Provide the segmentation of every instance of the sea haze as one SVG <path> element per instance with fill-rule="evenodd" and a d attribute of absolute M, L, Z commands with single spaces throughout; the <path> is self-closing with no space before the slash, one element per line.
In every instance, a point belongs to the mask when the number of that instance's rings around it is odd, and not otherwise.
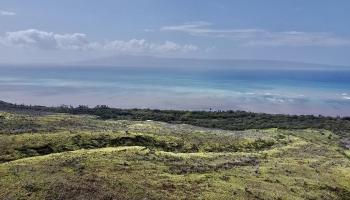
<path fill-rule="evenodd" d="M 350 116 L 350 70 L 284 70 L 272 69 L 267 70 L 249 69 L 210 69 L 204 70 L 174 69 L 153 67 L 106 67 L 100 66 L 88 67 L 63 66 L 59 67 L 2 67 L 0 77 L 1 100 L 18 103 L 53 106 L 64 104 L 69 105 L 108 105 L 113 107 L 130 108 L 176 109 L 187 110 L 241 110 L 257 112 L 294 114 L 317 114 L 336 116 Z"/>

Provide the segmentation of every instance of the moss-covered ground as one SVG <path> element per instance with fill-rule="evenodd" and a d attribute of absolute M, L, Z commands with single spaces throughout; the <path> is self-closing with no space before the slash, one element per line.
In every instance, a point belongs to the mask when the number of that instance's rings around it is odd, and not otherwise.
<path fill-rule="evenodd" d="M 41 115 L 31 115 L 2 112 L 0 116 L 0 199 L 49 199 L 76 199 L 81 200 L 92 199 L 115 199 L 120 200 L 137 199 L 221 199 L 272 199 L 281 200 L 316 199 L 331 200 L 336 199 L 345 200 L 350 199 L 350 152 L 342 143 L 345 139 L 326 130 L 288 130 L 272 129 L 237 131 L 226 131 L 218 129 L 209 129 L 186 125 L 175 125 L 151 121 L 126 121 L 100 120 L 92 116 L 59 114 Z"/>

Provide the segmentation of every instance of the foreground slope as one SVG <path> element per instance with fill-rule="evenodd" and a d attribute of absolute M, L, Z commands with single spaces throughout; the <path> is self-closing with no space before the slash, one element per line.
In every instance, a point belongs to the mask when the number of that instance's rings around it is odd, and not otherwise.
<path fill-rule="evenodd" d="M 345 139 L 326 130 L 290 130 L 272 129 L 237 131 L 225 131 L 217 129 L 209 129 L 186 125 L 173 125 L 155 121 L 100 120 L 92 116 L 59 114 L 37 115 L 17 114 L 2 112 L 0 118 L 0 199 L 345 199 L 350 199 L 350 153 L 341 143 Z"/>

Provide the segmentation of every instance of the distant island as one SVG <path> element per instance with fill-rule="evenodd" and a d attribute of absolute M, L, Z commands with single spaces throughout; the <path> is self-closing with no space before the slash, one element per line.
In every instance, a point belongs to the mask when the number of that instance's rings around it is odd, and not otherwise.
<path fill-rule="evenodd" d="M 53 62 L 13 63 L 0 63 L 0 66 L 7 67 L 7 66 L 28 67 L 59 67 L 69 66 L 90 67 L 131 67 L 144 68 L 181 69 L 203 70 L 210 69 L 220 70 L 229 69 L 239 69 L 266 70 L 277 69 L 281 70 L 285 69 L 306 70 L 349 70 L 349 66 L 341 65 L 334 65 L 314 63 L 280 60 L 276 60 L 240 59 L 215 59 L 193 58 L 170 57 L 131 55 L 113 55 L 115 56 L 103 57 L 97 57 L 95 58 L 77 61 Z"/>

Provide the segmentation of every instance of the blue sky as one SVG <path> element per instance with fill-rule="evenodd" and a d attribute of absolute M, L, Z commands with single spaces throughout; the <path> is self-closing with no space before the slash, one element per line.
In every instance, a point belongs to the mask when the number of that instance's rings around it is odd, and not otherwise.
<path fill-rule="evenodd" d="M 178 57 L 248 59 L 263 59 L 301 61 L 318 63 L 337 64 L 350 66 L 350 23 L 350 1 L 346 0 L 220 0 L 213 1 L 205 0 L 107 0 L 100 1 L 84 0 L 62 0 L 58 1 L 30 0 L 25 1 L 15 0 L 0 0 L 0 62 L 66 62 L 122 54 L 163 56 L 170 57 Z"/>

